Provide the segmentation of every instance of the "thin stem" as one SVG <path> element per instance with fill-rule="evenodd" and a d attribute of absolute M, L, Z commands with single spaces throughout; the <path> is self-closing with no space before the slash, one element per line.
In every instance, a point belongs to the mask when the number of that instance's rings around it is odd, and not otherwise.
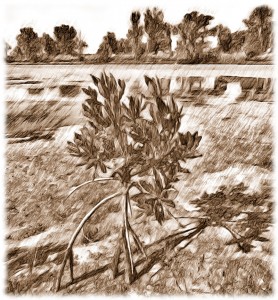
<path fill-rule="evenodd" d="M 169 215 L 173 217 L 179 225 L 179 226 L 183 227 L 183 228 L 187 226 L 188 225 L 185 225 L 181 224 L 179 220 L 177 220 L 179 219 L 175 217 L 168 208 L 165 207 L 165 208 Z"/>
<path fill-rule="evenodd" d="M 140 250 L 145 257 L 146 259 L 147 257 L 147 256 L 143 246 L 139 238 L 131 226 L 129 222 L 128 223 L 128 227 L 131 232 L 131 233 L 138 248 L 138 250 Z"/>
<path fill-rule="evenodd" d="M 128 188 L 125 194 L 124 202 L 125 200 L 124 207 L 124 224 L 125 234 L 127 245 L 128 253 L 130 261 L 131 267 L 131 271 L 133 275 L 134 271 L 134 267 L 132 258 L 130 242 L 128 230 L 128 189 L 130 188 Z"/>
<path fill-rule="evenodd" d="M 198 226 L 184 230 L 178 232 L 170 235 L 166 237 L 160 239 L 155 243 L 159 243 L 165 241 L 166 241 L 177 236 L 188 232 L 194 230 L 198 229 L 201 226 Z M 187 224 L 190 225 L 192 224 Z"/>
<path fill-rule="evenodd" d="M 96 210 L 106 202 L 109 200 L 122 194 L 122 192 L 118 192 L 106 197 L 99 202 L 99 203 L 95 205 L 92 210 L 87 213 L 87 214 L 83 219 L 75 231 L 69 243 L 69 246 L 72 246 L 77 236 L 82 228 L 86 222 L 92 215 Z"/>
<path fill-rule="evenodd" d="M 198 232 L 196 236 L 192 237 L 192 239 L 186 243 L 183 247 L 179 248 L 179 250 L 186 248 L 186 247 L 192 243 L 194 239 L 198 238 L 198 236 L 202 233 L 204 229 L 203 229 L 199 232 Z"/>
<path fill-rule="evenodd" d="M 70 272 L 71 283 L 72 282 L 73 282 L 74 279 L 73 274 L 73 253 L 72 248 L 69 255 Z"/>
<path fill-rule="evenodd" d="M 183 216 L 180 217 L 176 216 L 173 215 L 174 218 L 177 219 L 196 219 L 200 220 L 207 219 L 207 217 L 197 217 Z"/>
<path fill-rule="evenodd" d="M 112 264 L 112 268 L 113 278 L 115 279 L 117 277 L 118 273 L 118 266 L 120 258 L 121 250 L 121 246 L 122 238 L 121 233 L 120 231 L 118 238 L 118 240 L 115 253 L 113 259 Z"/>
<path fill-rule="evenodd" d="M 67 197 L 67 198 L 71 195 L 77 190 L 84 186 L 94 182 L 109 181 L 113 180 L 117 180 L 117 179 L 109 177 L 105 178 L 96 178 L 92 180 L 87 181 L 79 185 L 72 188 Z"/>
<path fill-rule="evenodd" d="M 236 235 L 236 234 L 240 237 L 242 238 L 243 236 L 238 233 L 233 232 L 231 229 L 226 226 L 222 224 L 221 226 L 230 232 L 235 239 L 239 239 L 238 238 Z"/>
<path fill-rule="evenodd" d="M 64 259 L 62 263 L 58 278 L 57 287 L 57 291 L 59 291 L 62 277 L 66 263 L 68 258 L 70 258 L 72 247 L 79 233 L 83 227 L 84 225 L 88 220 L 94 213 L 95 211 L 105 203 L 111 199 L 118 196 L 122 194 L 122 191 L 113 194 L 103 199 L 97 204 L 87 213 L 78 226 L 72 236 L 69 242 L 66 251 L 66 255 L 65 253 Z"/>

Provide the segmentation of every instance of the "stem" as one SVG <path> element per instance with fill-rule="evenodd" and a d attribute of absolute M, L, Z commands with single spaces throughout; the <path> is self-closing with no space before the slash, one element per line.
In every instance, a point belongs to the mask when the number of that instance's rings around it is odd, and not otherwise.
<path fill-rule="evenodd" d="M 198 236 L 202 233 L 204 229 L 202 229 L 202 230 L 198 232 L 196 236 L 195 236 L 182 247 L 178 249 L 180 250 L 185 248 L 192 243 L 194 239 L 198 238 Z"/>
<path fill-rule="evenodd" d="M 70 258 L 70 268 L 72 268 L 71 265 L 72 261 L 70 257 L 72 250 L 73 245 L 79 233 L 83 227 L 84 225 L 88 220 L 94 213 L 96 210 L 109 200 L 122 194 L 122 192 L 117 192 L 103 199 L 97 204 L 87 213 L 78 226 L 72 236 L 68 244 L 64 258 L 63 262 L 62 263 L 58 277 L 57 286 L 56 290 L 59 291 L 62 277 L 66 263 L 68 258 Z"/>
<path fill-rule="evenodd" d="M 234 238 L 237 239 L 239 238 L 235 235 L 237 234 L 238 236 L 242 238 L 243 236 L 238 233 L 233 232 L 231 229 L 226 226 L 222 224 L 222 227 L 229 231 Z"/>
<path fill-rule="evenodd" d="M 175 220 L 179 225 L 180 226 L 183 228 L 187 226 L 188 225 L 185 225 L 181 224 L 179 220 L 177 220 L 179 219 L 175 217 L 168 208 L 165 207 L 165 209 L 171 217 L 173 217 Z"/>
<path fill-rule="evenodd" d="M 127 244 L 127 248 L 130 261 L 131 272 L 133 275 L 134 271 L 134 267 L 132 258 L 130 242 L 128 230 L 128 189 L 130 188 L 128 188 L 125 195 L 124 201 L 124 221 L 125 237 Z"/>
<path fill-rule="evenodd" d="M 130 225 L 128 221 L 128 227 L 131 232 L 132 235 L 137 246 L 137 247 L 142 253 L 145 257 L 146 259 L 147 257 L 147 256 L 143 246 L 139 238 L 133 229 Z"/>
<path fill-rule="evenodd" d="M 121 250 L 121 243 L 122 239 L 121 232 L 118 237 L 118 240 L 116 249 L 113 259 L 112 263 L 112 267 L 113 279 L 115 279 L 117 277 L 118 273 L 118 266 L 120 258 Z"/>
<path fill-rule="evenodd" d="M 108 181 L 111 180 L 118 180 L 110 177 L 106 177 L 108 178 L 96 178 L 92 180 L 87 181 L 77 186 L 73 187 L 71 191 L 69 193 L 67 197 L 67 198 L 77 190 L 84 186 L 94 182 Z"/>

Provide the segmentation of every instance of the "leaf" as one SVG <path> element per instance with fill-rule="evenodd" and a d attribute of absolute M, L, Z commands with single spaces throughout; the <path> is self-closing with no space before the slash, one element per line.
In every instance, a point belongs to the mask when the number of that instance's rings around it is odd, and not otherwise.
<path fill-rule="evenodd" d="M 147 193 L 142 193 L 144 192 L 140 193 L 130 196 L 132 197 L 129 198 L 135 202 L 141 202 L 143 200 L 145 201 L 150 195 Z"/>
<path fill-rule="evenodd" d="M 88 107 L 84 102 L 82 105 L 82 107 L 85 113 L 86 112 L 87 112 L 91 115 L 92 110 L 90 109 L 92 108 Z"/>
<path fill-rule="evenodd" d="M 263 242 L 267 242 L 270 240 L 264 237 L 259 236 L 259 237 L 256 238 L 257 241 Z"/>
<path fill-rule="evenodd" d="M 198 131 L 196 131 L 193 136 L 194 142 L 193 150 L 194 150 L 198 147 L 200 142 L 202 138 L 202 136 L 198 136 Z"/>
<path fill-rule="evenodd" d="M 154 207 L 156 220 L 160 223 L 161 226 L 162 224 L 162 223 L 165 219 L 164 211 L 163 207 L 159 201 L 156 201 Z"/>
<path fill-rule="evenodd" d="M 80 130 L 82 135 L 86 137 L 92 136 L 91 135 L 88 128 L 85 126 L 80 129 L 82 130 Z"/>
<path fill-rule="evenodd" d="M 80 134 L 76 132 L 74 134 L 75 139 L 82 140 L 82 138 L 81 134 Z"/>
<path fill-rule="evenodd" d="M 71 141 L 67 141 L 68 147 L 72 148 L 77 149 L 77 146 L 72 142 Z"/>
<path fill-rule="evenodd" d="M 163 188 L 163 175 L 155 168 L 153 168 L 153 171 L 155 179 L 156 184 L 160 192 L 162 192 Z"/>
<path fill-rule="evenodd" d="M 144 190 L 151 194 L 152 192 L 153 194 L 154 189 L 152 185 L 143 180 L 140 180 L 139 183 Z"/>
<path fill-rule="evenodd" d="M 102 161 L 99 161 L 98 164 L 100 168 L 103 173 L 106 173 L 107 169 L 105 165 Z"/>
<path fill-rule="evenodd" d="M 194 144 L 194 140 L 193 137 L 189 131 L 186 133 L 187 142 L 187 146 L 188 150 L 192 150 L 190 149 L 192 148 Z"/>
<path fill-rule="evenodd" d="M 146 85 L 149 87 L 149 85 L 150 83 L 153 89 L 153 94 L 154 96 L 158 96 L 157 86 L 156 85 L 153 79 L 152 79 L 145 75 L 144 77 Z"/>
<path fill-rule="evenodd" d="M 88 169 L 92 168 L 95 164 L 96 163 L 95 160 L 89 160 L 88 165 L 87 164 L 86 169 Z"/>
<path fill-rule="evenodd" d="M 152 81 L 153 80 L 149 78 L 149 77 L 145 75 L 144 77 L 146 85 L 148 86 L 150 82 L 151 84 Z"/>
<path fill-rule="evenodd" d="M 173 200 L 166 199 L 162 198 L 164 199 L 160 199 L 164 204 L 170 207 L 175 208 L 175 202 L 174 204 Z"/>
<path fill-rule="evenodd" d="M 89 96 L 90 96 L 90 91 L 88 89 L 84 88 L 82 88 L 82 91 Z"/>
<path fill-rule="evenodd" d="M 160 81 L 158 77 L 156 75 L 156 82 L 158 89 L 159 93 L 158 94 L 161 98 L 162 95 L 162 89 Z"/>
<path fill-rule="evenodd" d="M 156 97 L 156 101 L 159 112 L 164 116 L 165 116 L 169 113 L 169 109 L 168 108 L 164 102 L 160 97 Z"/>
<path fill-rule="evenodd" d="M 171 189 L 167 189 L 164 197 L 171 200 L 174 200 L 177 196 L 179 192 L 175 189 L 173 188 L 169 188 Z"/>
<path fill-rule="evenodd" d="M 91 76 L 95 85 L 98 86 L 99 79 L 98 78 L 91 74 Z"/>

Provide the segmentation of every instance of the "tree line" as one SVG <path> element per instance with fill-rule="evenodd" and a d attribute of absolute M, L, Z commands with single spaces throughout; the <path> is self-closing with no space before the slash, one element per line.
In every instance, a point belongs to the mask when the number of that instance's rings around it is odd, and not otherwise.
<path fill-rule="evenodd" d="M 39 37 L 32 27 L 27 27 L 21 28 L 19 33 L 16 38 L 17 44 L 13 50 L 7 43 L 6 46 L 6 52 L 11 49 L 10 58 L 11 60 L 20 61 L 38 62 L 47 60 L 51 61 L 52 60 L 59 55 L 67 55 L 82 58 L 84 48 L 88 47 L 87 43 L 82 39 L 80 31 L 79 34 L 76 29 L 72 26 L 62 24 L 64 25 L 54 27 L 53 37 L 46 33 Z"/>
<path fill-rule="evenodd" d="M 174 25 L 165 21 L 163 11 L 157 8 L 147 9 L 142 16 L 139 11 L 132 12 L 130 18 L 130 25 L 125 38 L 117 39 L 115 32 L 107 32 L 98 48 L 96 55 L 98 61 L 106 63 L 116 58 L 128 56 L 135 61 L 145 61 L 149 58 L 163 56 L 174 61 L 189 63 L 217 62 L 221 56 L 228 60 L 234 57 L 242 56 L 246 59 L 251 59 L 273 50 L 273 10 L 265 5 L 255 8 L 251 13 L 248 18 L 243 20 L 246 29 L 234 32 L 222 24 L 212 27 L 210 22 L 215 18 L 210 15 L 205 15 L 195 11 L 185 14 L 180 23 Z M 53 37 L 46 33 L 39 37 L 32 27 L 21 28 L 16 40 L 18 45 L 13 49 L 6 43 L 6 51 L 10 60 L 35 62 L 42 61 L 50 61 L 60 55 L 68 55 L 80 61 L 84 60 L 83 50 L 88 46 L 74 27 L 65 24 L 54 27 Z M 217 47 L 211 47 L 210 37 L 215 37 L 217 41 Z M 172 37 L 177 36 L 177 43 L 176 48 L 172 49 Z M 147 37 L 147 41 L 143 42 L 143 36 Z"/>

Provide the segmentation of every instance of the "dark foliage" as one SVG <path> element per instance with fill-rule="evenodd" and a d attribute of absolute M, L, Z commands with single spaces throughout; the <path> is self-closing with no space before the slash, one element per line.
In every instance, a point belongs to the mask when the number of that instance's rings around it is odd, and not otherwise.
<path fill-rule="evenodd" d="M 245 43 L 244 50 L 247 56 L 251 58 L 254 56 L 262 54 L 268 50 L 268 49 L 273 47 L 273 34 L 272 29 L 273 25 L 272 22 L 273 10 L 269 7 L 264 5 L 255 8 L 251 13 L 248 19 L 243 20 L 243 21 L 247 27 L 247 30 Z"/>
<path fill-rule="evenodd" d="M 149 53 L 153 53 L 157 54 L 158 51 L 167 52 L 171 52 L 171 26 L 164 21 L 164 16 L 162 11 L 156 8 L 152 9 L 154 10 L 147 9 L 144 15 L 144 28 L 149 37 L 148 40 L 148 44 L 147 48 Z"/>
<path fill-rule="evenodd" d="M 269 241 L 270 240 L 262 235 L 267 232 L 272 224 L 273 206 L 271 191 L 270 187 L 264 187 L 261 193 L 255 193 L 251 195 L 245 192 L 247 188 L 242 184 L 229 188 L 223 186 L 215 193 L 209 195 L 205 193 L 201 198 L 191 202 L 197 206 L 201 218 L 206 218 L 208 222 L 208 226 L 212 226 L 223 227 L 231 233 L 232 238 L 226 245 L 237 244 L 239 250 L 248 253 L 255 246 L 251 243 L 256 241 L 263 242 Z"/>
<path fill-rule="evenodd" d="M 37 33 L 30 27 L 25 27 L 20 29 L 20 33 L 17 37 L 17 49 L 18 49 L 16 54 L 21 56 L 20 59 L 29 61 L 33 62 L 37 62 L 40 58 L 42 49 L 42 46 L 40 42 L 40 38 L 39 38 Z"/>

